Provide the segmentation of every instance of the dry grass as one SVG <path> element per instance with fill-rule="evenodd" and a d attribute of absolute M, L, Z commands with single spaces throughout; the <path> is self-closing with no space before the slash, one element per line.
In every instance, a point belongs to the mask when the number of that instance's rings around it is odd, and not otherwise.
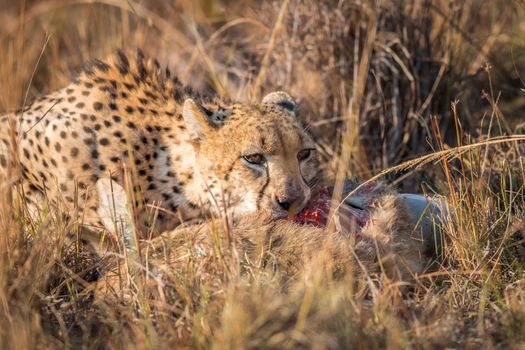
<path fill-rule="evenodd" d="M 289 348 L 293 347 L 334 348 L 522 348 L 525 344 L 525 234 L 523 140 L 525 27 L 523 2 L 506 0 L 472 1 L 354 1 L 178 1 L 72 0 L 0 1 L 0 109 L 8 111 L 23 106 L 27 98 L 62 87 L 88 57 L 103 57 L 117 48 L 139 48 L 169 65 L 185 82 L 201 90 L 214 90 L 238 100 L 252 100 L 271 90 L 285 89 L 301 101 L 301 114 L 316 135 L 325 170 L 332 177 L 358 176 L 367 179 L 376 174 L 394 182 L 401 190 L 445 194 L 455 219 L 445 227 L 448 239 L 440 270 L 420 276 L 410 295 L 399 296 L 400 286 L 379 278 L 380 289 L 350 273 L 335 278 L 327 265 L 306 264 L 304 271 L 293 276 L 246 259 L 217 241 L 216 250 L 206 261 L 206 270 L 196 263 L 172 270 L 168 281 L 148 281 L 141 269 L 130 268 L 122 278 L 134 291 L 133 296 L 121 300 L 97 296 L 88 289 L 97 263 L 80 250 L 66 246 L 65 234 L 75 231 L 75 223 L 67 223 L 54 209 L 44 210 L 39 219 L 30 219 L 22 196 L 11 196 L 10 184 L 0 183 L 0 348 L 172 348 L 176 346 L 198 348 Z M 150 294 L 145 284 L 151 283 L 164 293 Z"/>

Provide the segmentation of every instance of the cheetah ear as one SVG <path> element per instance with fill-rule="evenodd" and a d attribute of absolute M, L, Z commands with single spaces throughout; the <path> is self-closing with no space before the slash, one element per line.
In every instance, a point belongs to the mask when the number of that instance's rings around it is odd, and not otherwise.
<path fill-rule="evenodd" d="M 287 111 L 291 114 L 295 116 L 297 112 L 297 105 L 293 98 L 287 93 L 282 91 L 279 91 L 270 93 L 263 98 L 262 103 L 265 104 L 271 104 L 276 105 Z"/>
<path fill-rule="evenodd" d="M 205 138 L 205 137 L 209 132 L 213 131 L 214 127 L 206 113 L 201 107 L 199 107 L 195 101 L 191 99 L 186 99 L 183 106 L 183 110 L 182 114 L 185 122 L 187 131 L 192 141 L 199 141 Z"/>

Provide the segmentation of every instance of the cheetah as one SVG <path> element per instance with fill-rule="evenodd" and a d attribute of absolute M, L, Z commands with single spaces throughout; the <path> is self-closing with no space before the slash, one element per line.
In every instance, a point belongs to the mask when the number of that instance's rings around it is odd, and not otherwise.
<path fill-rule="evenodd" d="M 300 210 L 309 199 L 312 187 L 319 177 L 314 141 L 298 119 L 296 102 L 286 92 L 272 92 L 257 103 L 236 103 L 224 98 L 202 95 L 185 86 L 156 60 L 145 58 L 140 49 L 135 56 L 119 51 L 106 60 L 93 59 L 70 84 L 58 91 L 38 98 L 20 111 L 0 117 L 0 178 L 8 176 L 10 163 L 16 162 L 20 170 L 20 178 L 11 178 L 7 183 L 20 182 L 29 200 L 37 206 L 44 196 L 52 203 L 63 203 L 69 216 L 81 216 L 83 228 L 98 235 L 102 227 L 97 211 L 98 203 L 95 184 L 99 178 L 110 177 L 123 186 L 126 173 L 132 178 L 138 207 L 159 209 L 153 221 L 150 215 L 141 215 L 141 224 L 151 232 L 161 232 L 202 215 L 226 212 L 238 215 L 260 211 L 268 212 L 273 218 L 281 218 Z"/>

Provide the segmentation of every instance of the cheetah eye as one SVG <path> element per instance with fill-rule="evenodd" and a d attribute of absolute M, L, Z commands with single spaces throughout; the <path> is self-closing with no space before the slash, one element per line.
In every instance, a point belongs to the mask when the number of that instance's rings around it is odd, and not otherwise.
<path fill-rule="evenodd" d="M 311 149 L 305 149 L 299 152 L 298 151 L 297 157 L 300 162 L 305 160 L 309 158 L 310 157 L 313 150 Z"/>
<path fill-rule="evenodd" d="M 250 164 L 259 165 L 260 165 L 264 164 L 266 160 L 264 156 L 261 154 L 250 154 L 248 155 L 243 155 L 242 158 L 245 161 Z"/>

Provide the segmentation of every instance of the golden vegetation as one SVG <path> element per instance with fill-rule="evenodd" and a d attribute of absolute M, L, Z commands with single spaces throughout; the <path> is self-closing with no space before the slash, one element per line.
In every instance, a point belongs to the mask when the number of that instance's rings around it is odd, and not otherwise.
<path fill-rule="evenodd" d="M 140 265 L 119 276 L 133 292 L 125 298 L 100 298 L 91 289 L 99 262 L 74 247 L 66 247 L 65 235 L 76 231 L 76 223 L 67 222 L 56 210 L 44 210 L 38 218 L 30 218 L 22 196 L 11 194 L 11 182 L 0 183 L 0 348 L 84 347 L 89 348 L 209 348 L 305 348 L 466 348 L 481 347 L 522 348 L 525 343 L 525 261 L 522 114 L 525 108 L 525 27 L 523 2 L 506 0 L 472 1 L 272 1 L 127 1 L 123 0 L 17 1 L 0 0 L 0 110 L 9 111 L 22 107 L 33 96 L 63 87 L 89 57 L 104 57 L 118 47 L 129 49 L 138 47 L 171 67 L 183 81 L 203 91 L 212 90 L 238 100 L 258 99 L 265 92 L 284 89 L 300 100 L 301 116 L 311 124 L 327 174 L 339 181 L 355 175 L 365 180 L 378 173 L 406 192 L 440 193 L 447 197 L 455 220 L 444 227 L 448 239 L 439 270 L 419 276 L 410 293 L 398 293 L 403 286 L 382 275 L 374 281 L 345 272 L 335 278 L 332 269 L 312 258 L 297 275 L 248 260 L 218 238 L 204 269 L 192 262 L 173 272 L 168 281 L 148 279 Z M 170 283 L 169 294 L 161 294 L 163 283 Z M 155 294 L 147 292 L 153 283 Z"/>

